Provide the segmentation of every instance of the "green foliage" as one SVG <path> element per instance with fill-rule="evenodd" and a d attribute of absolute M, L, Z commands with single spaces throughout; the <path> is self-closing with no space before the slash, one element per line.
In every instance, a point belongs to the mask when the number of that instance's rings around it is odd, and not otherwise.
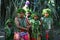
<path fill-rule="evenodd" d="M 9 22 L 13 23 L 13 20 L 12 19 L 8 19 L 5 23 L 6 26 Z"/>
<path fill-rule="evenodd" d="M 43 15 L 46 13 L 51 14 L 51 9 L 47 8 L 48 9 L 43 9 L 42 14 Z"/>
<path fill-rule="evenodd" d="M 35 15 L 39 17 L 39 14 L 36 12 L 32 12 L 31 18 L 32 17 L 33 19 Z"/>
<path fill-rule="evenodd" d="M 20 8 L 17 10 L 17 13 L 24 12 L 22 13 L 26 13 L 26 11 L 24 9 Z"/>
<path fill-rule="evenodd" d="M 11 35 L 11 31 L 9 27 L 7 25 L 5 28 L 6 37 L 9 37 Z"/>

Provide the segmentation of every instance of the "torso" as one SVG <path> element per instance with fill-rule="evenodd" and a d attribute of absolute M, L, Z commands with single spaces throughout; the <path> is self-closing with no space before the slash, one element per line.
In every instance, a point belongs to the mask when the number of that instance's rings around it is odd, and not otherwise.
<path fill-rule="evenodd" d="M 49 29 L 51 29 L 52 23 L 52 18 L 47 17 L 49 18 L 43 17 L 42 18 L 42 23 L 44 24 L 42 24 L 44 28 Z"/>
<path fill-rule="evenodd" d="M 18 18 L 19 24 L 21 27 L 26 27 L 27 26 L 26 19 L 27 18 L 20 19 L 22 18 Z"/>

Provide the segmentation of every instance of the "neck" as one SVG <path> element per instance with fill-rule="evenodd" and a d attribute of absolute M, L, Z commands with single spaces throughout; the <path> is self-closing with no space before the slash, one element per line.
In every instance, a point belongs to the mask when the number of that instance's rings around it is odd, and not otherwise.
<path fill-rule="evenodd" d="M 43 16 L 47 18 L 50 16 Z"/>

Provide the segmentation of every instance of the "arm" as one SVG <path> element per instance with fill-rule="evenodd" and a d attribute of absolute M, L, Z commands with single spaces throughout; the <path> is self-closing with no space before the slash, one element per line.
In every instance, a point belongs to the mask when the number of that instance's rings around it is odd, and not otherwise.
<path fill-rule="evenodd" d="M 31 26 L 31 24 L 29 20 L 27 19 L 26 18 L 27 24 L 27 28 L 28 30 Z"/>
<path fill-rule="evenodd" d="M 40 21 L 40 30 L 42 33 L 42 30 L 43 18 L 41 18 Z"/>
<path fill-rule="evenodd" d="M 54 30 L 54 26 L 53 19 L 52 20 L 52 24 L 51 25 L 53 30 Z"/>

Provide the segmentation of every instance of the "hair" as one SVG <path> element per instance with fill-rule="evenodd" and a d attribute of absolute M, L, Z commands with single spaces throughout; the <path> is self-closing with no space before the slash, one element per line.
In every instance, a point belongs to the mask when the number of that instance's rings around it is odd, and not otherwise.
<path fill-rule="evenodd" d="M 30 12 L 28 12 L 28 14 L 33 14 Z"/>

